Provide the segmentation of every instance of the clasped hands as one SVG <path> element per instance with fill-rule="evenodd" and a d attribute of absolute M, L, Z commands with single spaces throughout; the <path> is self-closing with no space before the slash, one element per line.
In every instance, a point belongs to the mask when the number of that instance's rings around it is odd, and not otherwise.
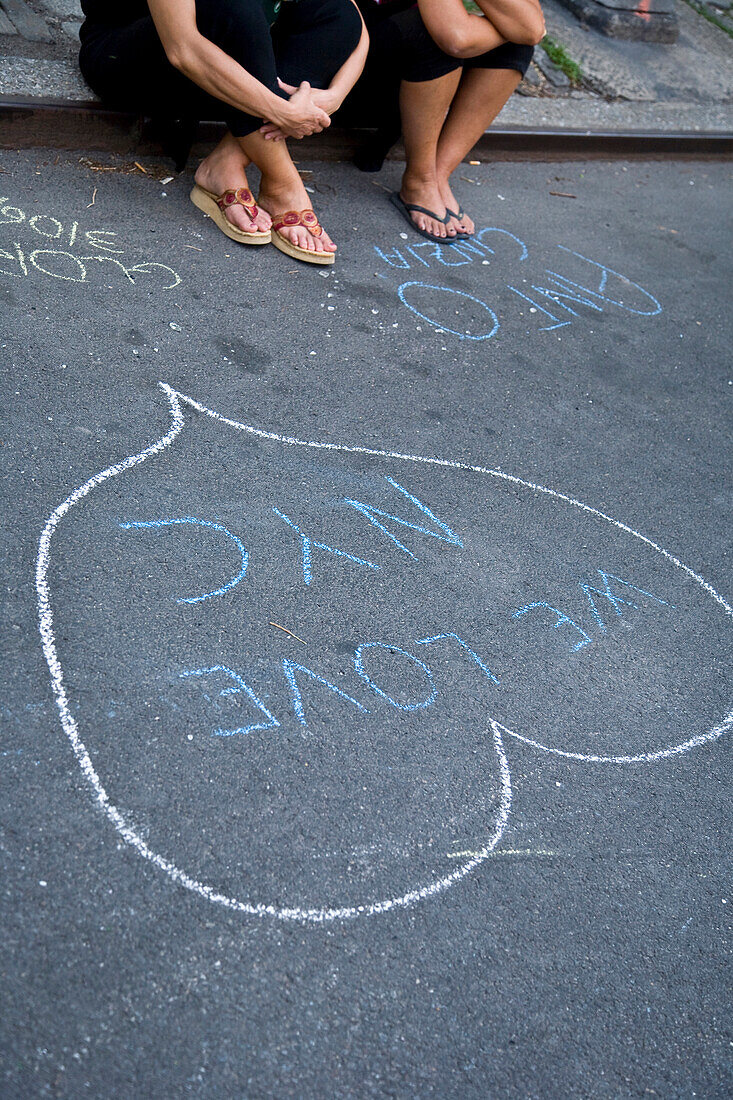
<path fill-rule="evenodd" d="M 337 95 L 330 89 L 313 89 L 306 80 L 297 88 L 278 79 L 279 86 L 290 97 L 282 100 L 282 109 L 278 108 L 273 119 L 266 121 L 259 131 L 266 140 L 280 141 L 288 137 L 299 139 L 322 131 L 330 126 L 330 115 L 341 105 Z"/>

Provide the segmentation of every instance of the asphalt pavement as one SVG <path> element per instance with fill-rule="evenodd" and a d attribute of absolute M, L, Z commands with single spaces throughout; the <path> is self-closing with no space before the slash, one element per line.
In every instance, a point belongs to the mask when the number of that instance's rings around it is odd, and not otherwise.
<path fill-rule="evenodd" d="M 730 163 L 465 164 L 458 170 L 457 194 L 478 225 L 474 242 L 442 249 L 411 232 L 387 200 L 400 165 L 369 178 L 344 165 L 300 164 L 319 216 L 340 247 L 333 270 L 306 267 L 271 248 L 247 249 L 228 241 L 189 203 L 190 173 L 171 179 L 165 165 L 59 154 L 0 153 L 0 290 L 4 376 L 5 648 L 2 694 L 4 967 L 3 1097 L 155 1096 L 532 1098 L 727 1097 L 733 1083 L 726 969 L 729 918 L 730 500 Z"/>

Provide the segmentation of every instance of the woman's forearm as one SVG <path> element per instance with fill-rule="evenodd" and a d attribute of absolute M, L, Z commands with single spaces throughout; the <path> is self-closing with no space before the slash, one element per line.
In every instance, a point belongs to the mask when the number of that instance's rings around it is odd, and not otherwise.
<path fill-rule="evenodd" d="M 280 124 L 287 120 L 289 102 L 274 93 L 217 46 L 198 32 L 195 16 L 195 0 L 149 0 L 150 11 L 168 59 L 178 70 L 209 94 L 245 113 Z"/>
<path fill-rule="evenodd" d="M 275 122 L 285 120 L 287 101 L 270 90 L 225 53 L 208 40 L 202 38 L 193 48 L 183 50 L 173 63 L 187 77 L 208 93 L 239 110 L 255 117 Z"/>
<path fill-rule="evenodd" d="M 465 58 L 478 56 L 502 44 L 508 40 L 494 25 L 490 17 L 468 14 L 461 0 L 418 0 L 419 11 L 428 32 L 439 47 L 451 56 L 458 58 Z"/>
<path fill-rule="evenodd" d="M 329 114 L 338 109 L 361 75 L 366 61 L 369 47 L 369 38 L 365 23 L 356 4 L 353 3 L 361 21 L 362 28 L 359 42 L 355 50 L 337 72 L 330 84 L 328 89 L 334 100 L 333 107 Z"/>
<path fill-rule="evenodd" d="M 538 0 L 476 0 L 477 4 L 499 32 L 508 41 L 520 44 L 535 45 L 540 42 L 545 33 L 544 17 Z"/>

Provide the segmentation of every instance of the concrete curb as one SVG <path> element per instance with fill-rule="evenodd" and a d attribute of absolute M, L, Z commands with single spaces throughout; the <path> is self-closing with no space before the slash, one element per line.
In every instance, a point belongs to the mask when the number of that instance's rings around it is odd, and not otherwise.
<path fill-rule="evenodd" d="M 593 28 L 608 37 L 629 41 L 639 41 L 669 44 L 675 43 L 680 35 L 677 17 L 671 5 L 660 5 L 659 0 L 652 6 L 654 0 L 622 0 L 618 4 L 601 0 L 559 0 L 563 5 L 575 15 L 583 26 Z"/>
<path fill-rule="evenodd" d="M 657 159 L 669 157 L 726 159 L 733 157 L 733 132 L 710 131 L 604 130 L 599 131 L 532 127 L 495 127 L 484 135 L 476 148 L 482 154 L 507 160 L 544 159 L 624 158 Z M 108 109 L 94 101 L 35 100 L 8 97 L 0 99 L 0 148 L 13 149 L 41 148 L 104 152 L 130 156 L 165 155 L 158 142 L 151 137 L 149 124 L 138 116 Z M 334 127 L 326 133 L 299 143 L 302 159 L 329 160 L 350 160 L 360 143 L 358 134 Z M 204 144 L 218 140 L 224 128 L 220 123 L 199 124 L 194 154 Z M 401 159 L 401 149 L 397 146 L 389 159 Z"/>

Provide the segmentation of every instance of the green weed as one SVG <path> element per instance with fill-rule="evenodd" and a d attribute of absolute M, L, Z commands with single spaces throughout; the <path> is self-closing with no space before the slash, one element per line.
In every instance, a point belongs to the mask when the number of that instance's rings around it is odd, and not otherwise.
<path fill-rule="evenodd" d="M 573 84 L 580 84 L 582 80 L 582 71 L 580 67 L 569 55 L 563 46 L 547 35 L 542 40 L 540 45 L 551 61 L 561 69 L 566 74 Z"/>
<path fill-rule="evenodd" d="M 693 0 L 685 0 L 689 7 L 708 21 L 720 29 L 730 37 L 733 38 L 733 30 L 722 21 L 712 12 L 705 6 Z"/>

